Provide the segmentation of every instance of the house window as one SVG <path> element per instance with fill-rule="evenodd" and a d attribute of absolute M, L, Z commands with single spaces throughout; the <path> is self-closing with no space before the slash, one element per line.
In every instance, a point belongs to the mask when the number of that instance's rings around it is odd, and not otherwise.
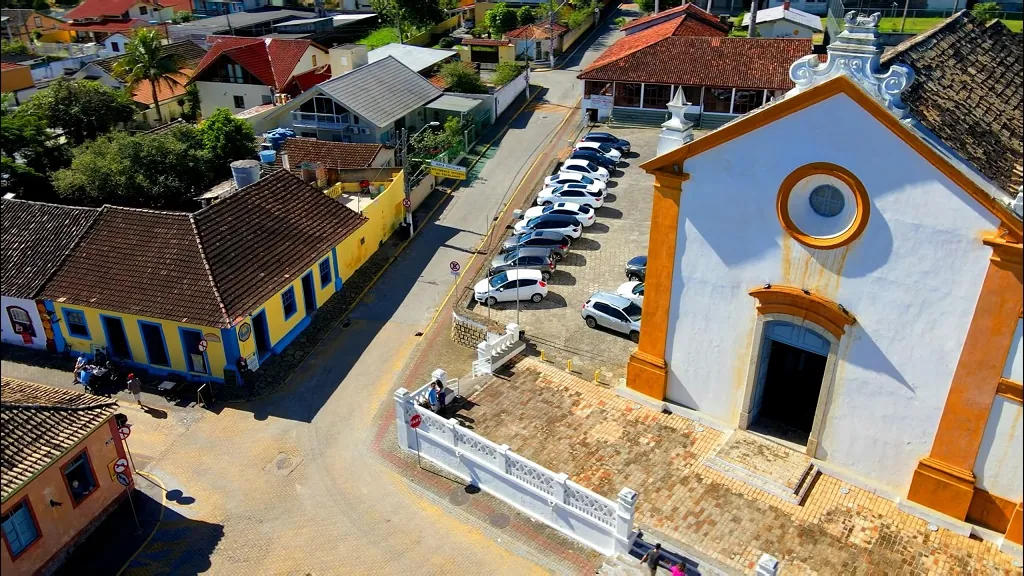
<path fill-rule="evenodd" d="M 319 264 L 319 275 L 321 286 L 322 288 L 327 286 L 332 280 L 331 261 L 329 257 L 322 260 Z"/>
<path fill-rule="evenodd" d="M 29 312 L 21 307 L 13 306 L 7 307 L 7 313 L 12 326 L 17 334 L 27 334 L 33 337 L 36 335 L 34 327 Z"/>
<path fill-rule="evenodd" d="M 224 69 L 224 77 L 228 83 L 238 83 L 240 84 L 245 82 L 244 73 L 242 68 L 239 64 L 226 63 Z"/>
<path fill-rule="evenodd" d="M 735 100 L 733 106 L 733 113 L 738 114 L 745 114 L 759 107 L 763 104 L 764 94 L 764 90 L 743 90 L 737 89 L 735 92 Z"/>
<path fill-rule="evenodd" d="M 842 192 L 834 186 L 827 184 L 823 184 L 814 188 L 810 194 L 809 201 L 811 207 L 814 212 L 820 216 L 827 218 L 831 218 L 840 214 L 843 210 L 845 206 L 845 199 Z"/>
<path fill-rule="evenodd" d="M 585 81 L 584 88 L 586 97 L 597 94 L 598 95 L 612 95 L 612 82 L 600 81 Z"/>
<path fill-rule="evenodd" d="M 116 53 L 118 53 L 122 50 L 120 50 L 120 46 L 118 42 L 113 41 L 109 44 L 111 44 L 111 50 Z"/>
<path fill-rule="evenodd" d="M 34 19 L 34 23 L 35 27 L 40 28 L 41 28 L 43 24 L 40 16 L 35 16 Z"/>
<path fill-rule="evenodd" d="M 40 537 L 39 530 L 29 504 L 27 496 L 2 515 L 2 532 L 12 558 L 15 559 Z"/>
<path fill-rule="evenodd" d="M 311 54 L 311 63 L 313 67 L 316 67 L 317 65 L 317 61 L 316 56 L 315 54 Z"/>
<path fill-rule="evenodd" d="M 205 374 L 208 373 L 208 369 L 206 359 L 206 354 L 201 348 L 201 343 L 204 337 L 200 331 L 191 329 L 180 329 L 180 335 L 184 351 L 189 372 Z"/>
<path fill-rule="evenodd" d="M 233 98 L 234 103 L 234 107 L 240 109 L 245 109 L 244 96 L 240 95 L 234 95 Z"/>
<path fill-rule="evenodd" d="M 273 103 L 273 100 L 271 95 L 267 94 L 263 94 L 261 98 L 262 104 L 264 105 L 268 105 Z"/>
<path fill-rule="evenodd" d="M 703 112 L 708 113 L 730 113 L 732 97 L 732 88 L 720 88 L 708 87 L 704 89 L 703 102 Z"/>
<path fill-rule="evenodd" d="M 671 98 L 672 87 L 670 85 L 652 84 L 647 84 L 644 86 L 643 105 L 644 108 L 658 109 L 667 109 L 667 104 Z"/>
<path fill-rule="evenodd" d="M 145 6 L 141 6 L 140 5 L 139 10 L 140 15 L 147 15 L 148 13 L 148 8 Z"/>
<path fill-rule="evenodd" d="M 63 309 L 65 322 L 69 335 L 78 338 L 91 339 L 90 334 L 84 313 L 81 310 Z"/>
<path fill-rule="evenodd" d="M 640 107 L 641 83 L 615 83 L 614 106 L 623 107 Z"/>
<path fill-rule="evenodd" d="M 65 465 L 62 470 L 70 495 L 75 506 L 79 504 L 97 489 L 97 483 L 86 451 L 82 451 Z"/>
<path fill-rule="evenodd" d="M 285 320 L 287 320 L 296 313 L 297 309 L 294 287 L 290 287 L 282 293 L 282 303 Z"/>

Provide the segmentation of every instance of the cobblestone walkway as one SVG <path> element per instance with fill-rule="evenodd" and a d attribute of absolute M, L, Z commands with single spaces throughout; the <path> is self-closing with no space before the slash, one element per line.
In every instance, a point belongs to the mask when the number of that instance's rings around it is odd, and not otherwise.
<path fill-rule="evenodd" d="M 612 499 L 623 486 L 640 492 L 636 522 L 696 549 L 718 561 L 744 571 L 752 570 L 762 552 L 780 558 L 782 573 L 811 574 L 967 574 L 1020 573 L 1009 558 L 989 543 L 963 537 L 943 529 L 929 531 L 927 522 L 899 510 L 894 503 L 828 476 L 820 475 L 800 507 L 702 465 L 725 441 L 727 435 L 682 417 L 653 411 L 547 364 L 526 357 L 513 367 L 511 379 L 494 378 L 470 398 L 474 406 L 465 413 L 475 431 L 553 470 L 566 473 L 577 482 Z"/>

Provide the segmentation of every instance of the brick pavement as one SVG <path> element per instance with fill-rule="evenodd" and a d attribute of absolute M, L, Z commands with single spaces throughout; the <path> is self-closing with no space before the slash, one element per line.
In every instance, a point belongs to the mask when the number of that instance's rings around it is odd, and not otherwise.
<path fill-rule="evenodd" d="M 927 522 L 897 509 L 895 503 L 825 475 L 817 477 L 801 507 L 717 472 L 702 463 L 724 443 L 728 435 L 676 415 L 656 412 L 529 357 L 512 367 L 510 379 L 493 378 L 470 399 L 474 406 L 465 412 L 475 431 L 551 469 L 567 473 L 575 481 L 612 499 L 622 486 L 638 490 L 637 524 L 697 549 L 707 557 L 740 570 L 751 571 L 762 552 L 779 557 L 783 573 L 858 574 L 971 574 L 1020 573 L 1009 556 L 1000 553 L 992 544 L 958 535 L 941 528 L 932 533 Z"/>

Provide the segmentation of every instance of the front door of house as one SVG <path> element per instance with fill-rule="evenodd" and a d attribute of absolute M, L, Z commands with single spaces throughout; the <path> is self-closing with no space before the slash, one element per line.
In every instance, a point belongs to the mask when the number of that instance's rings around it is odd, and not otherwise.
<path fill-rule="evenodd" d="M 131 351 L 123 324 L 121 319 L 108 316 L 101 316 L 103 328 L 107 339 L 107 351 L 110 357 L 120 360 L 132 360 Z"/>
<path fill-rule="evenodd" d="M 254 336 L 258 357 L 261 361 L 271 354 L 271 344 L 267 320 L 265 311 L 261 311 L 253 317 L 253 338 Z"/>
<path fill-rule="evenodd" d="M 316 295 L 313 280 L 312 272 L 308 272 L 302 276 L 301 281 L 304 305 L 305 312 L 307 316 L 311 315 L 317 308 Z"/>

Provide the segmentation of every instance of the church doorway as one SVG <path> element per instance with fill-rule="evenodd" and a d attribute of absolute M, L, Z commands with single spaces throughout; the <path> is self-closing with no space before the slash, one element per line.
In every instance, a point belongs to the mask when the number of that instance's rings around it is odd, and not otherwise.
<path fill-rule="evenodd" d="M 756 385 L 749 412 L 750 420 L 749 429 L 801 447 L 807 446 L 814 422 L 831 343 L 812 329 L 781 321 L 766 322 L 758 366 Z"/>

